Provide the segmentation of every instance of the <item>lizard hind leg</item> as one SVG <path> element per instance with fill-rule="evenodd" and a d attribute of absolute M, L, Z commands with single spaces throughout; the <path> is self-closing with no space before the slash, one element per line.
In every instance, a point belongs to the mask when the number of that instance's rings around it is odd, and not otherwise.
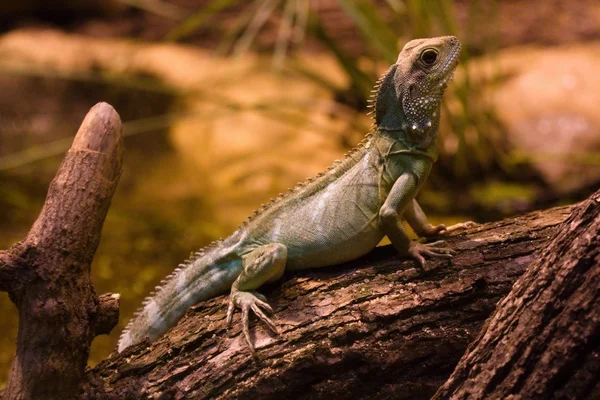
<path fill-rule="evenodd" d="M 272 309 L 266 301 L 264 296 L 254 291 L 264 284 L 277 280 L 283 275 L 287 259 L 287 249 L 285 245 L 278 243 L 272 243 L 255 249 L 243 257 L 243 270 L 232 286 L 227 317 L 227 326 L 231 325 L 233 314 L 236 308 L 240 308 L 242 313 L 242 328 L 244 336 L 252 353 L 255 354 L 255 349 L 250 337 L 249 326 L 249 315 L 251 311 L 275 333 L 278 333 L 277 328 L 270 318 L 265 315 L 264 311 L 272 313 Z"/>

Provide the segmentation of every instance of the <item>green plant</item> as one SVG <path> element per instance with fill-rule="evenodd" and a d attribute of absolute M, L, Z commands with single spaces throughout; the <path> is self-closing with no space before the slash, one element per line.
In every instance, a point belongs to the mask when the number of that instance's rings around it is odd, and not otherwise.
<path fill-rule="evenodd" d="M 383 2 L 374 2 L 366 0 L 337 0 L 337 3 L 360 33 L 370 63 L 361 62 L 361 58 L 345 49 L 327 29 L 320 17 L 317 5 L 309 0 L 255 0 L 244 7 L 239 0 L 213 0 L 183 21 L 167 36 L 167 40 L 181 40 L 195 32 L 214 19 L 219 11 L 232 6 L 243 6 L 235 23 L 226 31 L 218 50 L 238 57 L 248 51 L 262 28 L 270 21 L 276 20 L 279 24 L 277 37 L 273 50 L 273 66 L 281 69 L 291 46 L 300 46 L 307 36 L 317 41 L 334 56 L 350 83 L 343 98 L 354 99 L 349 103 L 359 108 L 366 106 L 374 82 L 381 72 L 380 66 L 393 63 L 401 46 L 412 38 L 450 34 L 458 35 L 458 25 L 453 2 L 449 0 L 387 0 Z M 458 178 L 471 177 L 474 171 L 486 171 L 495 165 L 510 170 L 502 150 L 492 144 L 492 137 L 502 132 L 502 127 L 496 117 L 491 103 L 481 88 L 489 82 L 473 77 L 465 67 L 451 89 L 454 107 L 445 106 L 445 111 L 449 118 L 451 140 L 456 144 L 446 159 L 451 159 L 452 174 Z M 491 1 L 484 10 L 479 1 L 469 2 L 469 21 L 474 21 L 485 12 L 487 22 L 494 11 L 496 3 Z M 332 90 L 340 90 L 323 77 L 302 68 L 301 64 L 292 61 L 286 65 Z M 494 23 L 487 23 L 491 30 L 486 36 L 483 49 L 492 53 L 495 49 Z M 467 42 L 462 55 L 463 67 L 470 57 L 470 46 Z M 464 31 L 474 30 L 474 23 L 470 22 Z"/>

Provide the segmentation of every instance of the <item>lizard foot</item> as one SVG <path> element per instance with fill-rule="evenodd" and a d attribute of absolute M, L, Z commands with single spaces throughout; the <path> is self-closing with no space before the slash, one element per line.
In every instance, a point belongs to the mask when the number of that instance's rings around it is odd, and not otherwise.
<path fill-rule="evenodd" d="M 235 291 L 231 293 L 230 298 L 229 306 L 227 314 L 227 327 L 230 327 L 232 322 L 234 312 L 236 307 L 240 308 L 242 312 L 242 328 L 245 339 L 253 355 L 255 355 L 255 349 L 250 337 L 249 324 L 249 313 L 251 309 L 257 317 L 266 324 L 273 333 L 278 334 L 278 331 L 276 326 L 270 318 L 266 316 L 263 310 L 265 310 L 270 313 L 274 313 L 264 296 L 256 292 Z"/>
<path fill-rule="evenodd" d="M 455 224 L 448 227 L 444 229 L 441 233 L 446 234 L 458 232 L 462 232 L 468 229 L 476 227 L 478 225 L 476 222 L 470 221 L 466 221 L 466 222 Z"/>
<path fill-rule="evenodd" d="M 445 241 L 438 241 L 428 244 L 423 244 L 416 242 L 411 242 L 408 251 L 408 256 L 414 258 L 419 264 L 422 269 L 426 268 L 425 267 L 425 260 L 424 256 L 434 258 L 451 259 L 456 252 L 453 250 L 448 248 L 438 247 L 436 246 L 443 244 Z"/>
<path fill-rule="evenodd" d="M 446 225 L 442 224 L 435 226 L 429 224 L 424 225 L 421 230 L 414 232 L 416 233 L 421 237 L 430 237 L 439 236 L 440 234 L 444 234 L 447 230 L 447 229 Z"/>

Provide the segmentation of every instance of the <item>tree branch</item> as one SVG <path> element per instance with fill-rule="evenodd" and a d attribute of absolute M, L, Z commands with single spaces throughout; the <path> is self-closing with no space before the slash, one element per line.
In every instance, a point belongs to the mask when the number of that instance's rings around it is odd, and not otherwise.
<path fill-rule="evenodd" d="M 466 398 L 472 399 L 495 398 L 600 398 L 600 315 L 598 308 L 600 301 L 600 245 L 600 190 L 574 209 L 569 219 L 562 224 L 556 237 L 532 264 L 527 271 L 515 284 L 510 294 L 501 302 L 475 342 L 471 344 L 452 375 L 436 395 L 435 399 Z"/>
<path fill-rule="evenodd" d="M 19 269 L 10 255 L 8 251 L 0 251 L 0 291 L 8 292 L 12 292 L 18 285 L 18 281 Z"/>
<path fill-rule="evenodd" d="M 108 332 L 118 318 L 118 298 L 97 298 L 91 282 L 90 265 L 99 242 L 101 229 L 121 172 L 123 148 L 123 141 L 120 118 L 113 108 L 105 103 L 99 103 L 91 109 L 82 123 L 72 145 L 49 188 L 46 200 L 41 212 L 24 241 L 12 246 L 10 258 L 4 254 L 0 270 L 0 278 L 7 278 L 2 287 L 9 290 L 19 312 L 19 328 L 16 353 L 4 394 L 4 399 L 65 399 L 78 397 L 92 339 L 96 334 Z M 15 274 L 15 253 L 26 274 Z M 18 290 L 8 282 L 19 280 Z"/>
<path fill-rule="evenodd" d="M 97 336 L 110 333 L 113 328 L 117 325 L 119 318 L 119 302 L 120 294 L 106 293 L 99 297 L 100 302 L 93 326 L 94 335 Z"/>
<path fill-rule="evenodd" d="M 239 314 L 234 319 L 234 328 L 228 332 L 224 323 L 228 300 L 223 296 L 200 304 L 190 309 L 180 323 L 152 345 L 142 343 L 106 360 L 90 371 L 84 399 L 157 398 L 248 398 L 265 399 L 330 397 L 360 399 L 386 398 L 403 399 L 425 399 L 430 397 L 449 376 L 469 343 L 475 336 L 500 299 L 509 292 L 514 282 L 535 258 L 534 252 L 544 247 L 555 234 L 557 226 L 569 216 L 570 208 L 562 207 L 481 226 L 447 239 L 447 245 L 460 253 L 451 261 L 430 261 L 430 269 L 422 273 L 413 262 L 399 259 L 391 247 L 380 248 L 366 257 L 343 266 L 312 270 L 290 276 L 264 291 L 275 311 L 274 319 L 282 334 L 273 337 L 259 322 L 251 327 L 258 352 L 258 359 L 252 359 L 240 331 Z"/>

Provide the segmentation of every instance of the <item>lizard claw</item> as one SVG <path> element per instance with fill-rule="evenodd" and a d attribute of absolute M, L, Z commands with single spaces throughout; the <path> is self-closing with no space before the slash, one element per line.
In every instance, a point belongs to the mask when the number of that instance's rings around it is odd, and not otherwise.
<path fill-rule="evenodd" d="M 273 313 L 271 306 L 266 302 L 266 298 L 261 294 L 254 292 L 249 292 L 238 291 L 231 293 L 227 316 L 227 327 L 230 327 L 233 319 L 233 314 L 236 307 L 240 308 L 242 312 L 241 323 L 242 321 L 242 330 L 246 341 L 253 355 L 256 355 L 255 348 L 250 337 L 249 322 L 249 318 L 250 310 L 252 310 L 257 317 L 275 334 L 279 333 L 276 326 L 272 320 L 266 316 L 263 310 L 267 311 L 269 313 Z"/>
<path fill-rule="evenodd" d="M 434 258 L 451 259 L 455 253 L 455 251 L 449 248 L 437 247 L 436 246 L 443 243 L 443 241 L 439 241 L 431 244 L 423 244 L 416 242 L 412 242 L 408 250 L 408 255 L 416 260 L 419 264 L 422 269 L 426 268 L 425 267 L 425 260 L 424 256 Z"/>
<path fill-rule="evenodd" d="M 428 243 L 424 243 L 428 246 L 431 247 L 441 248 L 441 246 L 445 245 L 447 241 L 443 240 L 439 240 L 432 242 Z M 445 250 L 449 253 L 451 254 L 455 254 L 455 251 L 451 249 L 447 248 L 443 250 Z"/>

